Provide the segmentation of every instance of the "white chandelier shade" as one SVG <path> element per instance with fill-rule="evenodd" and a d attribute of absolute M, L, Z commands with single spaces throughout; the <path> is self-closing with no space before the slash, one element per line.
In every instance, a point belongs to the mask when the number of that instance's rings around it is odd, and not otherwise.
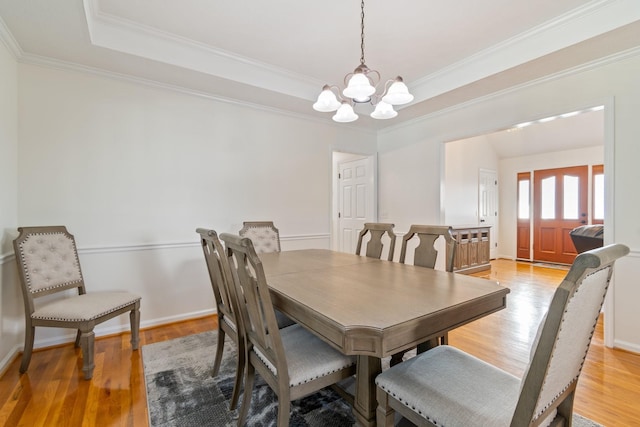
<path fill-rule="evenodd" d="M 317 100 L 313 105 L 313 109 L 320 112 L 332 112 L 337 110 L 341 106 L 341 102 L 339 101 L 334 93 L 328 85 L 325 85 Z"/>
<path fill-rule="evenodd" d="M 354 100 L 354 102 L 363 103 L 369 102 L 371 100 L 371 96 L 375 93 L 376 89 L 371 83 L 368 77 L 362 72 L 355 72 L 349 80 L 348 85 L 343 91 L 343 95 Z"/>
<path fill-rule="evenodd" d="M 374 111 L 370 116 L 375 119 L 390 119 L 396 117 L 398 114 L 398 112 L 394 110 L 392 105 L 382 100 L 382 101 L 378 102 Z"/>
<path fill-rule="evenodd" d="M 337 122 L 344 123 L 352 122 L 358 119 L 359 116 L 355 113 L 352 106 L 348 102 L 344 101 L 337 110 L 335 115 L 333 116 L 333 120 Z"/>
<path fill-rule="evenodd" d="M 396 117 L 398 114 L 392 106 L 403 105 L 412 102 L 415 97 L 409 93 L 408 88 L 400 76 L 385 82 L 382 94 L 376 94 L 380 81 L 380 72 L 367 68 L 364 57 L 364 0 L 361 0 L 361 53 L 360 64 L 353 72 L 346 75 L 344 81 L 346 88 L 342 91 L 336 86 L 324 85 L 321 92 L 313 106 L 314 110 L 322 112 L 337 112 L 333 117 L 334 121 L 344 123 L 355 121 L 358 117 L 353 108 L 355 104 L 370 103 L 376 107 L 374 112 L 369 115 L 375 119 L 388 119 Z"/>
<path fill-rule="evenodd" d="M 403 81 L 401 77 L 398 76 L 385 93 L 387 94 L 382 97 L 382 101 L 392 105 L 404 105 L 414 100 L 414 96 L 410 94 L 406 85 Z"/>

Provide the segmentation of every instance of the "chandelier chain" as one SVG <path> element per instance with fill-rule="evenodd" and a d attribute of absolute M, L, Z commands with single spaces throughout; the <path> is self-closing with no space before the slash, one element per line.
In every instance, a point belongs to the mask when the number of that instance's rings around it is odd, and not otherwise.
<path fill-rule="evenodd" d="M 364 50 L 365 43 L 364 40 L 364 16 L 365 18 L 364 11 L 364 0 L 361 0 L 361 56 L 360 61 L 361 65 L 365 65 Z"/>

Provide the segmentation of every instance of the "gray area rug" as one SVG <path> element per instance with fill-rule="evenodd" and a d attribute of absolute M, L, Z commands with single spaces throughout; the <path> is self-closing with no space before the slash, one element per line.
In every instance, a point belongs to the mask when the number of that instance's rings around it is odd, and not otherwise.
<path fill-rule="evenodd" d="M 215 378 L 211 376 L 218 332 L 210 331 L 176 339 L 143 346 L 142 351 L 150 427 L 184 427 L 197 426 L 226 427 L 237 426 L 237 411 L 228 411 L 228 404 L 234 386 L 236 346 L 227 338 L 220 374 Z M 350 406 L 332 389 L 328 388 L 292 403 L 290 427 L 351 427 L 354 422 Z M 256 427 L 270 427 L 276 425 L 277 407 L 277 396 L 260 377 L 256 376 L 247 426 Z M 574 427 L 602 427 L 576 414 L 573 422 Z M 400 425 L 413 425 L 403 420 Z"/>

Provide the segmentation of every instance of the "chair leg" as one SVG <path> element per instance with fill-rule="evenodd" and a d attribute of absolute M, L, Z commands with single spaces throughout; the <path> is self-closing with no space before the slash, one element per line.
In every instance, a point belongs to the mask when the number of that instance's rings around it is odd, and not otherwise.
<path fill-rule="evenodd" d="M 278 405 L 277 412 L 278 410 L 277 421 L 277 427 L 288 427 L 290 419 L 290 410 L 291 404 L 289 395 L 288 390 L 281 390 L 278 396 Z"/>
<path fill-rule="evenodd" d="M 376 425 L 379 427 L 393 427 L 395 418 L 395 410 L 389 406 L 389 397 L 387 393 L 380 389 L 381 388 L 376 387 L 377 399 L 378 405 L 376 411 Z"/>
<path fill-rule="evenodd" d="M 232 410 L 236 409 L 239 398 L 240 392 L 242 385 L 242 380 L 244 372 L 245 364 L 245 349 L 244 345 L 241 339 L 237 350 L 238 354 L 236 370 L 236 375 L 231 399 L 230 404 L 230 409 Z"/>
<path fill-rule="evenodd" d="M 87 331 L 83 331 L 81 337 L 81 344 L 83 359 L 83 369 L 85 380 L 89 380 L 92 378 L 95 365 L 94 364 L 94 345 L 95 335 L 92 329 Z"/>
<path fill-rule="evenodd" d="M 255 375 L 255 369 L 252 364 L 247 362 L 245 372 L 245 384 L 242 404 L 238 418 L 238 427 L 243 427 L 247 416 L 251 401 L 252 396 L 253 386 Z"/>
<path fill-rule="evenodd" d="M 440 338 L 440 344 L 443 345 L 448 345 L 449 341 L 448 340 L 448 332 L 445 332 Z"/>
<path fill-rule="evenodd" d="M 559 415 L 565 418 L 565 425 L 570 426 L 572 425 L 573 406 L 575 393 L 575 389 L 569 393 L 560 404 L 557 409 Z"/>
<path fill-rule="evenodd" d="M 139 329 L 140 321 L 139 302 L 137 302 L 133 308 L 130 313 L 131 337 L 131 344 L 133 350 L 137 350 L 139 346 Z"/>
<path fill-rule="evenodd" d="M 404 354 L 407 352 L 405 351 L 401 351 L 401 352 L 391 355 L 390 366 L 394 366 L 402 362 L 403 360 Z"/>
<path fill-rule="evenodd" d="M 19 372 L 22 373 L 26 372 L 30 363 L 31 358 L 33 349 L 35 332 L 35 327 L 28 324 L 25 329 L 25 340 L 23 352 L 22 359 L 20 367 Z"/>
<path fill-rule="evenodd" d="M 218 336 L 216 348 L 216 354 L 215 354 L 213 370 L 212 377 L 216 377 L 218 375 L 221 364 L 224 348 L 226 334 L 225 334 L 224 330 L 218 327 Z"/>
<path fill-rule="evenodd" d="M 74 344 L 76 348 L 80 347 L 81 330 L 79 329 L 78 328 L 76 335 L 75 344 Z"/>

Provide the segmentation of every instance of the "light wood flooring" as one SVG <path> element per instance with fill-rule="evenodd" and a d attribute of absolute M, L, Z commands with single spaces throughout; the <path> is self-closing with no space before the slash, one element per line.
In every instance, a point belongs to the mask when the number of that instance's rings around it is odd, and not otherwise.
<path fill-rule="evenodd" d="M 34 352 L 29 370 L 25 375 L 18 375 L 19 359 L 14 360 L 0 379 L 0 426 L 148 426 L 144 380 L 140 351 L 131 352 L 128 334 L 96 339 L 95 369 L 93 381 L 83 381 L 80 351 L 71 344 Z M 511 289 L 508 299 L 508 308 L 472 323 L 450 333 L 450 343 L 514 374 L 521 376 L 527 364 L 530 344 L 555 287 L 566 274 L 563 270 L 538 267 L 529 264 L 503 260 L 492 261 L 490 277 Z M 640 355 L 624 351 L 605 348 L 603 344 L 601 318 L 579 382 L 574 409 L 579 413 L 606 426 L 640 426 Z M 141 331 L 141 345 L 196 333 L 216 328 L 216 318 L 211 316 Z M 486 272 L 477 276 L 490 276 Z"/>

